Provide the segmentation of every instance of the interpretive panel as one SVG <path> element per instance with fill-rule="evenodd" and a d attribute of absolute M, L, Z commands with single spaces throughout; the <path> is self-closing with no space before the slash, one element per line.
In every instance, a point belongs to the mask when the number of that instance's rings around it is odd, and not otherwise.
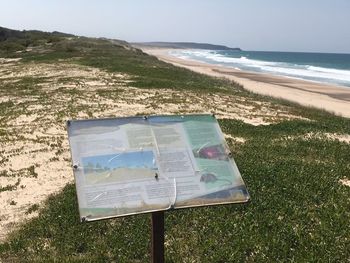
<path fill-rule="evenodd" d="M 211 115 L 186 115 L 184 116 L 159 116 L 118 118 L 68 121 L 68 132 L 74 170 L 81 220 L 89 221 L 113 217 L 178 208 L 229 203 L 241 203 L 249 200 L 249 195 L 240 174 L 228 148 L 221 130 L 215 117 Z"/>

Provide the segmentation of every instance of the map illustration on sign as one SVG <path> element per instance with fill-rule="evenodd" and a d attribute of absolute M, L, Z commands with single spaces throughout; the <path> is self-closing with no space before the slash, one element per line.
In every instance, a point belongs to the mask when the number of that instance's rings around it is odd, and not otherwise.
<path fill-rule="evenodd" d="M 184 116 L 151 116 L 69 121 L 67 126 L 72 156 L 81 221 L 89 221 L 133 214 L 188 207 L 232 203 L 240 203 L 249 201 L 249 195 L 236 165 L 227 146 L 217 120 L 211 115 L 186 115 Z"/>

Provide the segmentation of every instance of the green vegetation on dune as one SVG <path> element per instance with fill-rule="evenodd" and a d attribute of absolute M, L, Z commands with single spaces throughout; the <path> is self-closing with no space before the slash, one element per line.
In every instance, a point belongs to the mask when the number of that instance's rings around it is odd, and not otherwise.
<path fill-rule="evenodd" d="M 182 68 L 175 67 L 159 60 L 144 53 L 140 50 L 134 48 L 121 41 L 113 41 L 102 39 L 92 39 L 79 37 L 72 40 L 63 40 L 53 44 L 47 52 L 43 52 L 39 54 L 34 53 L 24 54 L 24 61 L 32 61 L 39 62 L 54 63 L 61 59 L 71 59 L 70 62 L 82 65 L 100 68 L 112 72 L 116 72 L 128 74 L 132 77 L 130 85 L 141 88 L 159 88 L 193 90 L 200 92 L 230 91 L 232 94 L 232 83 L 228 81 L 214 78 L 196 73 Z M 245 92 L 239 89 L 234 92 Z"/>
<path fill-rule="evenodd" d="M 332 115 L 326 112 L 303 107 L 290 103 L 252 94 L 242 89 L 239 85 L 226 81 L 205 76 L 164 63 L 129 46 L 124 42 L 113 43 L 107 40 L 81 38 L 63 39 L 48 46 L 39 47 L 37 51 L 18 53 L 7 53 L 8 57 L 22 57 L 23 63 L 43 62 L 55 64 L 62 60 L 66 63 L 84 65 L 129 75 L 130 86 L 147 89 L 170 89 L 211 95 L 215 94 L 224 95 L 229 94 L 272 104 L 275 109 L 287 109 L 289 113 L 301 117 L 297 119 L 285 120 L 267 125 L 254 126 L 238 120 L 227 119 L 219 120 L 224 133 L 246 140 L 242 143 L 228 138 L 229 145 L 253 200 L 246 205 L 229 205 L 177 210 L 166 213 L 166 262 L 347 262 L 350 258 L 350 187 L 340 184 L 339 179 L 350 178 L 350 144 L 328 136 L 350 134 L 350 120 Z M 39 212 L 38 216 L 23 224 L 8 237 L 6 241 L 0 244 L 0 258 L 5 262 L 145 262 L 150 261 L 150 216 L 146 214 L 82 224 L 79 220 L 74 184 L 68 184 L 59 194 L 53 195 L 42 205 L 28 208 L 27 213 Z M 45 96 L 35 88 L 38 81 L 46 79 L 27 79 L 1 87 L 6 94 L 13 92 L 26 96 L 30 94 Z M 5 128 L 6 122 L 27 107 L 23 104 L 15 105 L 9 101 L 0 104 L 0 137 L 10 136 Z M 80 90 L 61 89 L 55 91 L 82 97 Z M 95 93 L 105 97 L 113 98 L 114 94 L 104 90 L 99 90 Z"/>
<path fill-rule="evenodd" d="M 64 37 L 72 37 L 73 35 L 57 32 L 52 32 L 52 33 L 33 30 L 26 31 L 26 30 L 21 31 L 8 29 L 6 28 L 0 27 L 0 55 L 2 56 L 6 55 L 10 52 L 22 51 L 29 47 L 38 46 L 45 44 L 48 44 L 61 41 Z"/>

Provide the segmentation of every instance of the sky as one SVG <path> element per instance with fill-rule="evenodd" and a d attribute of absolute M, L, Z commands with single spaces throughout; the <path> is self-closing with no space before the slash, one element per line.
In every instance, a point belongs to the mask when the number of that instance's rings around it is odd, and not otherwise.
<path fill-rule="evenodd" d="M 328 52 L 335 53 L 350 53 L 350 0 L 293 0 L 288 1 L 274 0 L 139 0 L 104 0 L 100 1 L 84 0 L 0 0 L 1 11 L 0 18 L 0 26 L 22 30 L 36 29 L 46 31 L 58 31 L 93 37 L 103 37 L 121 39 L 131 42 L 164 41 L 179 42 L 201 42 L 226 45 L 232 47 L 239 47 L 246 50 L 282 51 Z"/>

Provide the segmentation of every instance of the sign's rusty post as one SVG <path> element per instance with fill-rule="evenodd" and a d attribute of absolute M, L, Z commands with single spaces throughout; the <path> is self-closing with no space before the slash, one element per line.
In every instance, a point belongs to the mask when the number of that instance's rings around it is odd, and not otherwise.
<path fill-rule="evenodd" d="M 152 240 L 151 249 L 152 263 L 163 263 L 164 261 L 164 211 L 159 211 L 155 212 L 152 212 Z"/>

